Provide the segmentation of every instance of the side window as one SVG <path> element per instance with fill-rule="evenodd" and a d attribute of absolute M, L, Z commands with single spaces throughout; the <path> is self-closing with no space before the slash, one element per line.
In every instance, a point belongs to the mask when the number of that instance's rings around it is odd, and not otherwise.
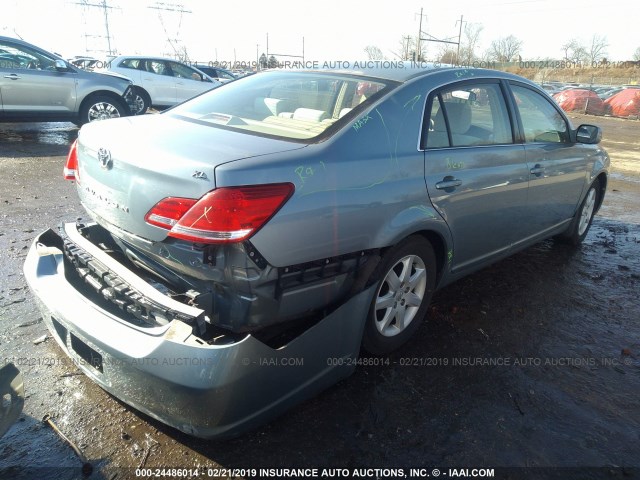
<path fill-rule="evenodd" d="M 433 148 L 505 144 L 513 143 L 513 136 L 506 106 L 500 85 L 493 84 L 476 84 L 465 86 L 458 86 L 441 91 L 432 99 L 432 106 L 429 118 L 426 147 Z"/>
<path fill-rule="evenodd" d="M 231 80 L 235 78 L 229 72 L 222 70 L 216 70 L 217 75 L 216 78 L 228 79 Z"/>
<path fill-rule="evenodd" d="M 201 81 L 203 77 L 199 73 L 187 66 L 179 63 L 174 62 L 170 62 L 171 69 L 175 77 Z"/>
<path fill-rule="evenodd" d="M 443 112 L 439 98 L 439 96 L 435 96 L 432 101 L 432 106 L 429 118 L 429 126 L 427 136 L 427 148 L 436 148 L 449 147 L 450 145 L 445 121 L 444 120 Z"/>
<path fill-rule="evenodd" d="M 173 76 L 171 68 L 163 61 L 152 60 L 147 62 L 147 70 L 149 70 L 153 73 L 160 75 L 169 76 Z"/>
<path fill-rule="evenodd" d="M 9 69 L 49 70 L 51 71 L 55 70 L 55 59 L 40 53 L 27 47 L 15 45 L 10 43 L 0 42 L 0 68 Z"/>
<path fill-rule="evenodd" d="M 127 68 L 141 70 L 146 70 L 145 59 L 133 58 L 124 58 L 117 67 L 123 68 Z"/>
<path fill-rule="evenodd" d="M 563 117 L 553 105 L 544 97 L 533 90 L 516 85 L 511 85 L 516 105 L 520 114 L 526 142 L 561 143 L 569 141 L 569 132 L 568 127 Z"/>

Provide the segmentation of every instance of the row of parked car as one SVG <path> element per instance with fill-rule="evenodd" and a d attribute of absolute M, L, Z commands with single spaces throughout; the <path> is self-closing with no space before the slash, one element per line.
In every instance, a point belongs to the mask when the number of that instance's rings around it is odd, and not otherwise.
<path fill-rule="evenodd" d="M 68 61 L 63 60 L 59 55 L 51 53 L 21 40 L 8 37 L 0 37 L 0 119 L 11 121 L 71 121 L 79 125 L 95 120 L 145 113 L 150 107 L 167 108 L 220 85 L 236 79 L 236 75 L 227 70 L 205 64 L 188 65 L 175 60 L 157 57 L 139 56 L 117 56 L 103 63 L 90 57 L 76 57 Z"/>

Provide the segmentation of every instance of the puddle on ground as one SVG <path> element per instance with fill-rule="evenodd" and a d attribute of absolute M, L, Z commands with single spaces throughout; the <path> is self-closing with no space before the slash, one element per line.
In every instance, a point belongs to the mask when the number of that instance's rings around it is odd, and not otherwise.
<path fill-rule="evenodd" d="M 0 124 L 0 142 L 15 143 L 20 142 L 32 144 L 53 145 L 69 145 L 77 138 L 78 127 L 71 123 L 67 122 L 51 122 L 49 123 L 14 123 Z"/>

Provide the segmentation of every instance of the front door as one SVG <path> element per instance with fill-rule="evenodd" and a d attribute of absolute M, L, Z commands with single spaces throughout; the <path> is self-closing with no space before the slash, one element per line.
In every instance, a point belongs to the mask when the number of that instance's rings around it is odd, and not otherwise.
<path fill-rule="evenodd" d="M 514 95 L 514 102 L 519 113 L 524 137 L 526 159 L 529 172 L 529 184 L 527 218 L 526 224 L 529 229 L 527 237 L 543 236 L 546 232 L 571 219 L 574 214 L 585 183 L 586 164 L 588 156 L 585 145 L 571 143 L 567 122 L 554 105 L 540 93 L 524 85 L 512 83 L 511 88 Z"/>
<path fill-rule="evenodd" d="M 4 113 L 16 114 L 36 112 L 47 113 L 71 113 L 75 111 L 76 105 L 76 73 L 72 71 L 60 71 L 56 69 L 55 64 L 56 59 L 31 48 L 4 40 L 0 40 L 0 92 Z"/>

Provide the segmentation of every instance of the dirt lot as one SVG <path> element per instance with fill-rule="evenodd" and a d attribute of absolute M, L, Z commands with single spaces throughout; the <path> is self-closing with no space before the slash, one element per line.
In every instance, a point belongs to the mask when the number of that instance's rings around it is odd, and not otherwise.
<path fill-rule="evenodd" d="M 573 115 L 573 123 L 598 123 L 605 129 L 604 145 L 612 156 L 613 170 L 605 202 L 584 244 L 576 250 L 549 240 L 437 292 L 427 322 L 403 352 L 390 356 L 388 365 L 358 367 L 354 375 L 263 427 L 240 438 L 223 442 L 202 441 L 181 434 L 120 403 L 77 371 L 51 338 L 34 346 L 34 340 L 48 334 L 20 270 L 33 236 L 46 228 L 84 215 L 72 184 L 61 179 L 64 157 L 77 132 L 71 124 L 0 124 L 0 266 L 0 347 L 4 361 L 14 359 L 23 370 L 27 395 L 22 419 L 0 441 L 0 478 L 82 478 L 79 459 L 41 419 L 48 412 L 62 431 L 78 444 L 95 468 L 91 478 L 135 478 L 135 467 L 164 468 L 223 467 L 228 468 L 406 468 L 425 468 L 424 477 L 437 467 L 445 478 L 456 474 L 448 469 L 496 468 L 496 478 L 638 478 L 640 470 L 640 164 L 640 122 Z M 557 467 L 594 467 L 563 470 Z"/>

